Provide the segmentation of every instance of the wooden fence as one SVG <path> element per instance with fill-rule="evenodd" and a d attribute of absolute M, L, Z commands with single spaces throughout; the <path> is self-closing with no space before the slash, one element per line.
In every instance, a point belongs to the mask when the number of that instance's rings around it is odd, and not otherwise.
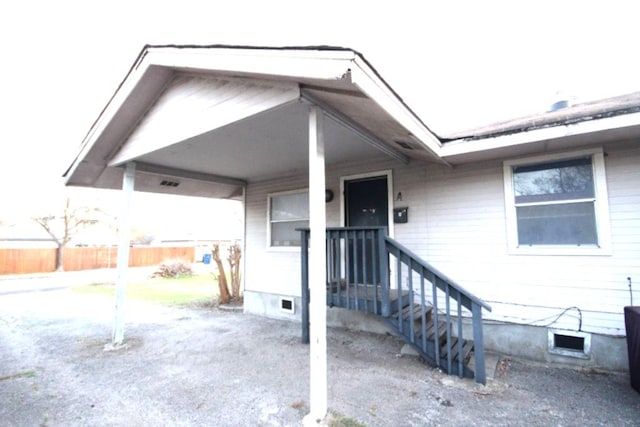
<path fill-rule="evenodd" d="M 56 248 L 41 248 L 39 249 L 0 249 L 0 274 L 17 274 L 51 272 L 55 270 Z M 64 271 L 72 271 L 103 268 L 112 268 L 116 266 L 117 252 L 117 247 L 70 247 L 65 249 L 64 256 Z M 194 247 L 130 247 L 129 263 L 130 267 L 151 266 L 156 265 L 170 259 L 182 259 L 189 262 L 194 262 Z"/>

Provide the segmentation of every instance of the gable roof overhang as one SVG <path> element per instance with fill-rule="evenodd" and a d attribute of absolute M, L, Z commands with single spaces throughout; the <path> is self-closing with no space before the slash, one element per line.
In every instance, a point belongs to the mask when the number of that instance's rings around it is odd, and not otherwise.
<path fill-rule="evenodd" d="M 136 190 L 225 198 L 238 198 L 247 182 L 305 171 L 307 166 L 307 113 L 309 104 L 319 105 L 331 120 L 326 121 L 327 164 L 378 156 L 390 156 L 405 163 L 412 159 L 443 162 L 438 155 L 441 143 L 359 53 L 349 49 L 324 47 L 288 48 L 259 48 L 220 46 L 146 46 L 121 84 L 86 136 L 78 154 L 65 174 L 66 184 L 102 188 L 120 188 L 122 184 L 123 164 L 137 162 Z M 171 184 L 179 180 L 179 187 Z"/>

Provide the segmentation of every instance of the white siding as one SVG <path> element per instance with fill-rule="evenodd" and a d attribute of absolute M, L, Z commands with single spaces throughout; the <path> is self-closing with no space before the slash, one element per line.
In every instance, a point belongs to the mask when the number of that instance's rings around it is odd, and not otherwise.
<path fill-rule="evenodd" d="M 269 193 L 307 188 L 307 176 L 295 176 L 285 179 L 251 184 L 247 187 L 246 200 L 246 269 L 245 290 L 295 296 L 300 296 L 300 265 L 300 249 L 269 249 L 267 239 L 267 211 L 268 207 L 267 198 Z"/>
<path fill-rule="evenodd" d="M 338 193 L 340 176 L 392 169 L 394 193 L 402 192 L 402 201 L 396 201 L 395 206 L 409 206 L 409 223 L 395 225 L 395 238 L 463 286 L 492 305 L 493 311 L 486 318 L 541 326 L 552 324 L 556 328 L 578 329 L 577 307 L 582 313 L 582 331 L 624 336 L 623 306 L 629 305 L 629 290 L 626 277 L 631 277 L 635 284 L 635 303 L 640 302 L 640 149 L 639 144 L 619 144 L 605 147 L 613 255 L 566 256 L 510 255 L 507 247 L 502 162 L 498 161 L 450 168 L 432 164 L 411 164 L 407 166 L 391 161 L 363 162 L 331 167 L 327 171 L 327 187 L 334 190 L 336 197 L 327 207 L 328 226 L 340 225 L 340 197 Z M 268 251 L 266 239 L 267 192 L 306 188 L 306 176 L 248 185 L 247 198 L 247 289 L 298 296 L 300 279 L 299 251 L 285 253 Z M 566 308 L 566 313 L 556 320 Z"/>
<path fill-rule="evenodd" d="M 539 325 L 549 325 L 566 309 L 570 309 L 554 323 L 555 327 L 577 329 L 579 324 L 576 307 L 582 311 L 582 330 L 617 335 L 624 334 L 623 307 L 629 304 L 629 292 L 626 277 L 640 278 L 640 152 L 636 144 L 630 148 L 621 145 L 609 147 L 606 162 L 613 247 L 612 256 L 557 256 L 509 255 L 507 251 L 503 180 L 500 162 L 459 167 L 455 169 L 428 167 L 424 201 L 427 207 L 425 219 L 427 226 L 420 242 L 412 242 L 413 249 L 455 280 L 491 304 L 494 309 L 489 318 Z M 636 301 L 640 299 L 636 291 Z"/>
<path fill-rule="evenodd" d="M 300 249 L 268 249 L 267 244 L 267 198 L 269 193 L 307 188 L 308 184 L 308 178 L 305 174 L 291 177 L 248 184 L 247 188 L 246 207 L 246 255 L 247 259 L 245 289 L 249 291 L 274 293 L 279 295 L 300 296 Z M 327 226 L 340 226 L 340 196 L 339 192 L 341 176 L 388 169 L 401 163 L 381 160 L 374 163 L 366 162 L 351 163 L 328 168 L 326 172 L 327 188 L 332 189 L 335 194 L 334 200 L 326 204 L 327 214 Z"/>

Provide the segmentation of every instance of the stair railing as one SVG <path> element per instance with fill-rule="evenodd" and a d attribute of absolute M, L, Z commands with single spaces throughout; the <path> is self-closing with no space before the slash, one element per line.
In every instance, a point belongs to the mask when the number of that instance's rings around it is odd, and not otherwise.
<path fill-rule="evenodd" d="M 332 227 L 326 229 L 327 271 L 327 305 L 378 314 L 386 317 L 390 316 L 391 306 L 389 291 L 388 256 L 385 247 L 386 227 Z M 308 303 L 309 299 L 308 276 L 308 257 L 310 234 L 310 229 L 299 229 L 301 236 L 301 293 L 302 305 L 301 314 L 303 327 L 302 342 L 308 344 L 309 336 L 308 326 L 309 320 Z"/>
<path fill-rule="evenodd" d="M 327 228 L 327 305 L 359 310 L 379 314 L 395 325 L 408 341 L 425 355 L 433 365 L 444 368 L 448 373 L 456 372 L 461 376 L 469 372 L 465 365 L 464 356 L 469 349 L 465 347 L 462 319 L 470 315 L 472 319 L 473 345 L 475 368 L 474 374 L 476 382 L 486 384 L 482 321 L 482 308 L 492 311 L 489 305 L 440 272 L 411 251 L 386 235 L 386 227 L 349 227 L 345 228 Z M 310 233 L 309 229 L 300 229 L 301 235 L 301 297 L 302 343 L 309 343 L 309 311 L 308 256 Z M 453 320 L 453 311 L 456 318 L 455 334 L 451 327 Z M 394 277 L 395 285 L 391 290 L 390 276 Z M 439 343 L 441 334 L 445 337 L 444 344 Z M 443 365 L 441 355 L 447 355 Z M 360 295 L 369 291 L 375 294 Z M 395 267 L 391 272 L 390 265 Z"/>
<path fill-rule="evenodd" d="M 409 303 L 393 311 L 392 320 L 410 341 L 412 345 L 418 347 L 423 354 L 432 355 L 434 359 L 429 361 L 437 366 L 445 368 L 448 373 L 457 372 L 460 377 L 464 376 L 465 370 L 464 355 L 470 350 L 464 347 L 467 342 L 464 338 L 462 319 L 470 315 L 472 319 L 473 341 L 473 350 L 475 366 L 474 374 L 476 382 L 486 384 L 486 379 L 482 322 L 482 309 L 491 310 L 489 305 L 459 285 L 408 249 L 390 237 L 385 237 L 386 250 L 390 257 L 390 263 L 395 264 L 394 274 L 395 288 L 398 292 L 407 291 Z M 441 332 L 444 340 L 444 345 L 439 341 Z M 455 331 L 451 328 L 455 316 Z M 416 331 L 416 322 L 420 329 Z M 441 366 L 445 357 L 445 366 Z M 428 310 L 429 303 L 433 308 Z"/>

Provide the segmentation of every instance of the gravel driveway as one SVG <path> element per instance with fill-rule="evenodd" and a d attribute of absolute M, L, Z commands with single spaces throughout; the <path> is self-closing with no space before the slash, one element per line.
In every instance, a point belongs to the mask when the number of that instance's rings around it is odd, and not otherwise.
<path fill-rule="evenodd" d="M 0 426 L 156 426 L 160 425 L 265 426 L 297 426 L 308 411 L 308 347 L 299 343 L 300 324 L 202 308 L 174 308 L 130 302 L 126 335 L 128 348 L 115 351 L 103 350 L 111 334 L 112 299 L 60 289 L 3 292 L 0 280 Z M 495 377 L 485 386 L 439 373 L 413 356 L 400 356 L 401 341 L 395 337 L 333 329 L 329 330 L 329 406 L 332 413 L 345 421 L 356 421 L 366 426 L 491 425 L 517 426 L 640 425 L 640 395 L 629 387 L 628 374 L 607 374 L 552 367 L 503 358 L 499 361 Z"/>

